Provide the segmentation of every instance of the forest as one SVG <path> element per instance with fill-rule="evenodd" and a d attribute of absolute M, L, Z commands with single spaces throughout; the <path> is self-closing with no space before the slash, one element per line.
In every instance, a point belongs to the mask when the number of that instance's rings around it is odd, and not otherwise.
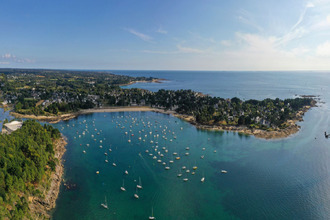
<path fill-rule="evenodd" d="M 0 136 L 0 219 L 23 219 L 23 217 L 31 219 L 29 212 L 28 199 L 29 196 L 38 196 L 42 198 L 43 194 L 38 188 L 39 184 L 48 185 L 51 172 L 55 171 L 55 167 L 58 162 L 54 156 L 54 150 L 53 141 L 61 137 L 60 131 L 49 125 L 42 126 L 37 122 L 32 120 L 28 120 L 23 123 L 22 128 L 8 135 L 2 134 Z"/>

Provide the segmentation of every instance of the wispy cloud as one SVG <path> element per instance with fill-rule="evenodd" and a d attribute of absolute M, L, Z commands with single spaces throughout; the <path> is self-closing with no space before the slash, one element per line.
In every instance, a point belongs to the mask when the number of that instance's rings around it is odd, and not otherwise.
<path fill-rule="evenodd" d="M 237 17 L 240 22 L 247 25 L 252 27 L 258 30 L 259 31 L 263 31 L 263 28 L 257 24 L 257 22 L 254 16 L 249 12 L 246 10 L 242 9 L 237 13 L 239 13 L 238 17 Z"/>
<path fill-rule="evenodd" d="M 179 52 L 186 53 L 205 53 L 205 52 L 204 50 L 196 49 L 198 48 L 184 47 L 180 46 L 182 45 L 177 45 L 177 48 Z"/>
<path fill-rule="evenodd" d="M 223 40 L 219 43 L 223 46 L 224 46 L 228 47 L 232 45 L 232 42 L 229 40 Z"/>
<path fill-rule="evenodd" d="M 141 51 L 144 53 L 159 54 L 200 54 L 205 53 L 209 50 L 205 50 L 189 47 L 184 47 L 180 45 L 177 45 L 175 50 L 169 51 L 163 50 L 165 51 L 155 50 L 145 50 Z"/>
<path fill-rule="evenodd" d="M 1 55 L 0 58 L 0 64 L 4 64 L 17 63 L 33 63 L 34 61 L 34 60 L 27 58 L 22 58 L 18 57 L 15 55 L 8 53 Z"/>
<path fill-rule="evenodd" d="M 136 36 L 142 40 L 148 42 L 150 42 L 154 39 L 151 36 L 144 34 L 135 30 L 131 28 L 123 28 L 123 29 L 132 34 Z"/>
<path fill-rule="evenodd" d="M 155 31 L 158 33 L 163 34 L 167 34 L 168 32 L 169 31 L 162 29 L 164 28 L 160 27 Z"/>

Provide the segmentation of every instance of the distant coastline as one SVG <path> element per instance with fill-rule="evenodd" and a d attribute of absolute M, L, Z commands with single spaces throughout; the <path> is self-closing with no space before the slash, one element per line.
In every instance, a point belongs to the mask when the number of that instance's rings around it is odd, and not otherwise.
<path fill-rule="evenodd" d="M 267 139 L 277 139 L 286 138 L 293 134 L 297 133 L 301 127 L 295 123 L 299 121 L 303 121 L 304 114 L 313 106 L 306 106 L 300 111 L 298 111 L 294 120 L 289 120 L 286 122 L 288 126 L 284 129 L 279 129 L 272 131 L 268 131 L 260 129 L 252 129 L 245 126 L 222 125 L 220 126 L 216 125 L 212 126 L 199 124 L 193 116 L 189 115 L 180 114 L 174 111 L 157 108 L 146 106 L 133 106 L 115 107 L 97 108 L 81 110 L 74 113 L 64 114 L 57 116 L 45 116 L 25 115 L 13 112 L 10 113 L 17 118 L 26 118 L 49 122 L 50 123 L 57 123 L 61 121 L 66 121 L 78 117 L 79 115 L 95 113 L 110 112 L 146 112 L 148 111 L 161 113 L 166 114 L 170 114 L 176 117 L 184 120 L 195 126 L 199 129 L 211 130 L 224 131 L 231 131 L 240 133 L 248 135 L 252 135 L 258 138 Z"/>
<path fill-rule="evenodd" d="M 167 80 L 165 79 L 161 79 L 155 78 L 150 81 L 143 80 L 137 81 L 132 81 L 128 83 L 124 84 L 119 85 L 121 86 L 126 86 L 131 85 L 137 83 L 164 83 L 162 82 Z"/>

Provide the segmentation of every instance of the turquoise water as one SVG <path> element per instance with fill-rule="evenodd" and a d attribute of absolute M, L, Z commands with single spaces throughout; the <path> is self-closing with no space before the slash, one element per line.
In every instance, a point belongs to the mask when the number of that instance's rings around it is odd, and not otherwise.
<path fill-rule="evenodd" d="M 76 184 L 76 188 L 69 190 L 62 187 L 53 215 L 53 219 L 148 219 L 152 208 L 157 219 L 327 219 L 330 214 L 330 140 L 324 138 L 323 132 L 329 130 L 329 93 L 330 77 L 324 73 L 265 73 L 264 77 L 259 73 L 234 73 L 231 78 L 229 72 L 224 76 L 206 72 L 202 75 L 195 72 L 161 72 L 153 75 L 164 78 L 167 73 L 169 81 L 163 84 L 140 84 L 135 86 L 156 90 L 160 87 L 173 89 L 180 86 L 215 95 L 226 97 L 238 96 L 245 99 L 253 98 L 278 97 L 284 98 L 293 97 L 297 94 L 308 94 L 319 95 L 322 103 L 305 114 L 304 121 L 299 123 L 301 130 L 291 137 L 279 140 L 265 140 L 230 132 L 214 132 L 198 130 L 193 126 L 172 116 L 158 113 L 146 112 L 96 113 L 54 125 L 69 139 L 65 156 L 65 182 Z M 133 197 L 140 176 L 143 189 L 138 191 L 139 199 Z M 157 162 L 159 158 L 172 168 L 166 171 L 163 165 Z M 110 209 L 104 209 L 100 204 L 104 202 L 105 195 Z M 182 159 L 176 161 L 172 153 L 177 152 Z M 182 166 L 189 168 L 191 173 L 183 172 Z M 120 190 L 124 179 L 126 193 Z M 193 165 L 198 167 L 194 175 L 191 174 Z M 152 159 L 149 153 L 157 156 L 157 160 Z M 203 86 L 208 79 L 211 86 Z M 158 154 L 159 150 L 165 156 L 161 158 Z M 184 173 L 182 177 L 177 177 L 178 172 Z M 205 175 L 205 183 L 200 181 Z M 118 166 L 112 167 L 113 161 Z M 130 174 L 124 175 L 125 169 Z M 182 178 L 189 178 L 186 183 Z M 168 163 L 174 159 L 174 164 Z M 226 175 L 220 172 L 226 170 Z M 191 154 L 185 156 L 186 151 Z M 167 154 L 162 147 L 168 150 Z"/>

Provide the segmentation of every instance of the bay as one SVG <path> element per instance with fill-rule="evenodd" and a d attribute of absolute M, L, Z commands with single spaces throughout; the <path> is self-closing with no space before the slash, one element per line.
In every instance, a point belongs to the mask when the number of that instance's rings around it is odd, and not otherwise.
<path fill-rule="evenodd" d="M 152 83 L 135 84 L 128 86 L 149 89 L 153 91 L 160 89 L 191 89 L 212 95 L 228 98 L 236 96 L 243 99 L 284 98 L 291 98 L 298 94 L 319 95 L 320 100 L 317 107 L 312 109 L 305 114 L 303 122 L 299 122 L 301 130 L 288 138 L 277 140 L 265 140 L 230 132 L 214 132 L 198 130 L 193 126 L 173 116 L 150 112 L 97 113 L 81 116 L 67 122 L 61 122 L 55 125 L 68 139 L 67 151 L 64 156 L 65 182 L 77 184 L 75 189 L 67 189 L 63 185 L 53 215 L 53 219 L 148 219 L 153 208 L 156 219 L 327 219 L 330 214 L 329 140 L 324 138 L 324 131 L 329 131 L 329 87 L 330 79 L 327 73 L 320 72 L 228 72 L 126 71 L 112 71 L 119 74 L 151 76 L 170 80 L 160 84 Z M 150 152 L 172 168 L 167 170 L 149 155 Z M 143 189 L 138 191 L 139 199 L 133 197 L 140 176 Z M 168 160 L 173 160 L 173 152 L 177 152 L 182 158 L 170 165 Z M 106 195 L 109 209 L 100 207 Z M 195 176 L 191 174 L 193 165 L 198 167 Z M 182 172 L 182 165 L 190 169 L 190 173 Z M 126 193 L 120 190 L 124 178 Z M 176 177 L 179 170 L 183 173 L 183 177 Z M 199 181 L 205 175 L 205 183 Z M 164 157 L 157 155 L 160 150 Z M 189 178 L 186 183 L 181 178 Z M 156 142 L 159 150 L 155 152 Z M 190 156 L 184 156 L 188 150 Z M 163 146 L 169 153 L 164 153 Z M 124 175 L 125 169 L 130 174 Z M 220 172 L 226 170 L 226 175 Z M 117 166 L 112 166 L 113 161 Z M 159 134 L 158 138 L 153 136 Z"/>

